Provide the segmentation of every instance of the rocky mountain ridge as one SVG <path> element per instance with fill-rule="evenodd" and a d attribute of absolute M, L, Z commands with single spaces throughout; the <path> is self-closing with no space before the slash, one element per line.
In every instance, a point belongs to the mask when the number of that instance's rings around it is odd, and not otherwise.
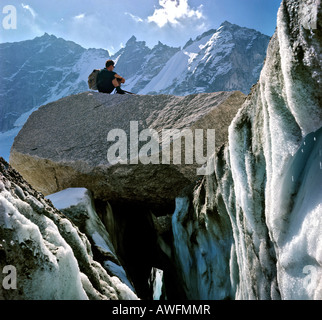
<path fill-rule="evenodd" d="M 73 42 L 58 38 L 52 35 L 44 34 L 43 36 L 30 40 L 14 43 L 8 43 L 0 44 L 0 62 L 1 76 L 0 80 L 1 84 L 0 93 L 1 97 L 0 108 L 0 133 L 13 128 L 16 121 L 21 115 L 34 109 L 44 104 L 68 95 L 84 91 L 88 89 L 87 80 L 88 75 L 96 65 L 101 65 L 109 55 L 106 50 L 92 49 L 87 50 Z"/>
<path fill-rule="evenodd" d="M 225 21 L 217 30 L 213 29 L 206 32 L 201 35 L 194 40 L 190 39 L 183 49 L 177 52 L 169 59 L 164 67 L 139 93 L 143 94 L 156 93 L 162 93 L 180 95 L 185 95 L 193 93 L 225 91 L 233 91 L 238 90 L 248 95 L 251 87 L 257 82 L 263 63 L 266 53 L 269 37 L 262 34 L 255 30 L 240 27 Z"/>

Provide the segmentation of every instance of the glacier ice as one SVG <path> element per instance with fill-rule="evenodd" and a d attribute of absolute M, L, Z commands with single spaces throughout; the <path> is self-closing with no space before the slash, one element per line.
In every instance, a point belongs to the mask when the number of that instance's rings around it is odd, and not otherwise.
<path fill-rule="evenodd" d="M 22 287 L 24 292 L 24 297 L 31 299 L 88 299 L 86 294 L 82 286 L 81 276 L 77 261 L 70 247 L 61 236 L 55 224 L 45 216 L 37 217 L 38 221 L 38 226 L 32 221 L 36 215 L 32 208 L 19 199 L 15 199 L 8 191 L 2 191 L 0 195 L 0 209 L 1 213 L 0 218 L 1 231 L 5 233 L 14 234 L 11 238 L 10 244 L 5 244 L 10 247 L 19 246 L 22 248 L 28 247 L 33 251 L 29 252 L 42 262 L 41 266 L 32 270 L 29 269 L 29 275 L 34 281 L 22 281 L 20 272 L 18 272 L 18 280 L 20 291 Z M 39 230 L 40 226 L 43 231 L 42 234 Z M 12 265 L 17 265 L 14 261 Z"/>
<path fill-rule="evenodd" d="M 322 112 L 320 101 L 322 71 L 321 62 L 321 39 L 318 30 L 305 28 L 307 12 L 319 12 L 322 3 L 311 1 L 296 1 L 284 0 L 279 8 L 276 32 L 270 42 L 265 63 L 259 81 L 229 127 L 229 141 L 214 157 L 214 174 L 205 178 L 189 193 L 185 193 L 177 200 L 173 223 L 174 240 L 177 264 L 181 271 L 188 297 L 196 299 L 322 299 L 322 198 L 321 194 L 322 184 L 321 156 Z"/>
<path fill-rule="evenodd" d="M 100 254 L 106 257 L 102 264 L 108 273 L 120 279 L 131 291 L 135 291 L 132 284 L 128 278 L 125 271 L 118 260 L 115 249 L 112 243 L 110 236 L 98 215 L 97 215 L 91 193 L 87 188 L 69 188 L 47 196 L 46 198 L 50 200 L 54 205 L 57 208 L 67 215 L 71 220 L 77 224 L 91 241 L 96 250 L 99 250 Z"/>
<path fill-rule="evenodd" d="M 24 181 L 22 177 L 7 164 L 4 160 L 0 157 L 0 246 L 1 254 L 0 265 L 1 269 L 6 265 L 13 265 L 17 271 L 17 290 L 0 290 L 0 299 L 58 300 L 85 299 L 138 299 L 135 293 L 117 277 L 109 275 L 100 263 L 94 260 L 90 242 L 82 232 L 47 200 Z"/>
<path fill-rule="evenodd" d="M 154 300 L 161 300 L 163 283 L 164 281 L 163 277 L 164 273 L 163 270 L 156 268 L 153 267 L 151 271 L 151 275 L 149 280 L 149 284 L 152 290 L 153 301 Z"/>

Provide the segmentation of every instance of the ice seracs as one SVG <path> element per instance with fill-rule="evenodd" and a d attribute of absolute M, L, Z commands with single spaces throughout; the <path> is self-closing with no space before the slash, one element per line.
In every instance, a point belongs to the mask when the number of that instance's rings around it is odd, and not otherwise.
<path fill-rule="evenodd" d="M 322 71 L 320 55 L 322 46 L 319 31 L 313 28 L 305 29 L 307 11 L 317 12 L 320 7 L 319 2 L 286 0 L 282 2 L 277 21 L 277 29 L 269 44 L 265 63 L 259 81 L 250 94 L 229 127 L 229 142 L 214 157 L 215 173 L 196 185 L 193 192 L 183 194 L 177 198 L 176 209 L 173 219 L 174 240 L 176 251 L 176 258 L 190 298 L 198 299 L 322 299 L 322 236 L 322 188 L 321 151 L 322 113 L 320 103 L 320 90 Z"/>

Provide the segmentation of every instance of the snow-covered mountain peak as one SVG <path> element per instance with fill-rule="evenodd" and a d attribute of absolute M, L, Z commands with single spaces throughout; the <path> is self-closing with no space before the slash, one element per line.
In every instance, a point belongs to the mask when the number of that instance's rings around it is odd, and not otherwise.
<path fill-rule="evenodd" d="M 154 93 L 167 93 L 179 95 L 185 95 L 191 93 L 240 90 L 245 93 L 248 93 L 252 85 L 256 83 L 265 57 L 269 37 L 262 34 L 254 30 L 237 26 L 226 21 L 217 30 L 212 29 L 199 36 L 194 40 L 190 39 L 185 45 L 182 50 L 173 55 L 157 76 L 152 79 L 139 93 L 143 94 Z"/>
<path fill-rule="evenodd" d="M 88 74 L 79 74 L 83 71 L 88 72 L 89 68 L 77 68 L 80 64 L 88 66 L 93 70 L 93 65 L 96 68 L 103 67 L 103 63 L 108 58 L 109 54 L 106 50 L 86 50 L 76 43 L 45 33 L 45 34 L 32 40 L 28 40 L 15 43 L 10 43 L 0 44 L 0 67 L 1 71 L 0 80 L 1 84 L 0 91 L 1 98 L 0 103 L 0 131 L 6 131 L 13 128 L 16 121 L 22 114 L 49 102 L 53 101 L 64 96 L 88 90 L 87 81 Z"/>

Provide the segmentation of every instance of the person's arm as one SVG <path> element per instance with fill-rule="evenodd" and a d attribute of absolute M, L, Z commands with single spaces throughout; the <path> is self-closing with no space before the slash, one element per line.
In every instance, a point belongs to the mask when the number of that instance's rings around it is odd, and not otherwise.
<path fill-rule="evenodd" d="M 121 81 L 121 83 L 125 83 L 125 79 L 119 75 L 117 74 L 115 74 L 115 78 L 122 80 Z"/>

